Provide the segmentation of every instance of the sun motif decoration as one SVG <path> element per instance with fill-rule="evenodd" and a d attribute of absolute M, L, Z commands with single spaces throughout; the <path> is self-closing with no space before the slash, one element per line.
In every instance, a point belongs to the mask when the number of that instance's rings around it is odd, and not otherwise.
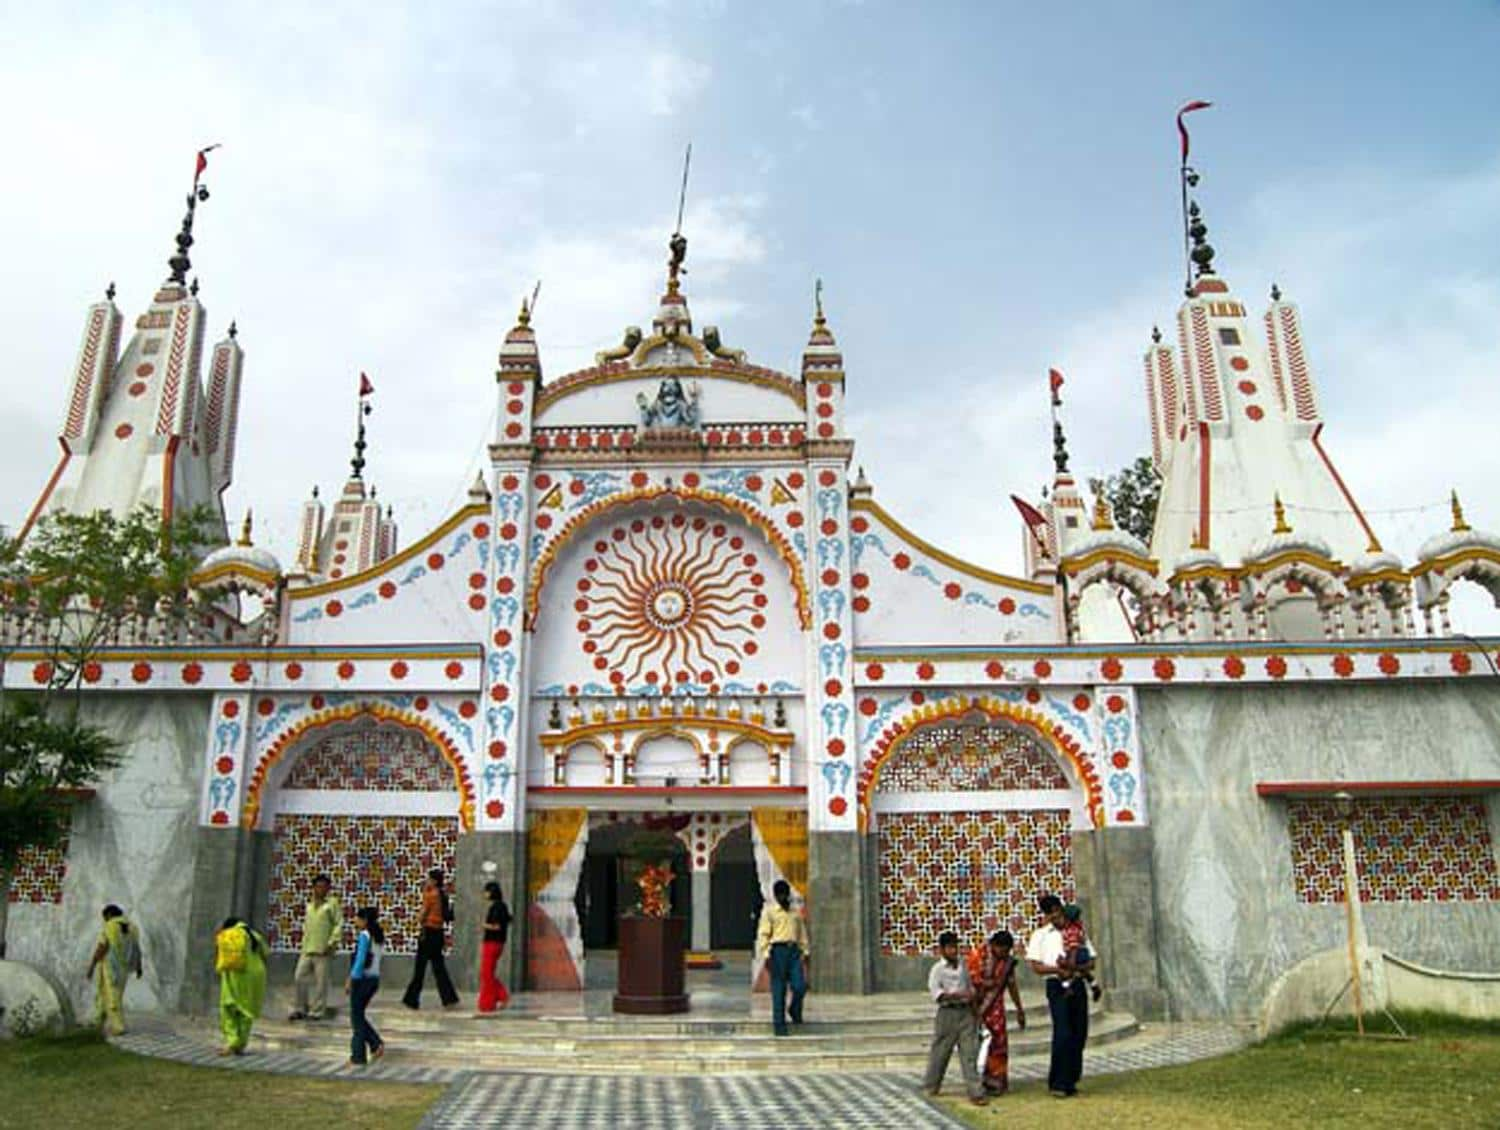
<path fill-rule="evenodd" d="M 617 526 L 594 542 L 591 555 L 585 559 L 575 602 L 581 646 L 597 670 L 606 672 L 617 687 L 641 682 L 663 687 L 686 684 L 711 686 L 739 673 L 744 657 L 758 651 L 756 637 L 765 624 L 765 580 L 761 559 L 747 548 L 745 538 L 719 522 L 680 514 L 637 519 Z"/>

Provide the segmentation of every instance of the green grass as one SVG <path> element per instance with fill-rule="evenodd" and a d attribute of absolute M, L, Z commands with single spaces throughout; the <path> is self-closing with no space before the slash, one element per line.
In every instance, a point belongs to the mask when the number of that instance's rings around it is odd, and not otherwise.
<path fill-rule="evenodd" d="M 49 1039 L 0 1041 L 0 1126 L 19 1128 L 119 1127 L 134 1130 L 183 1130 L 206 1126 L 218 1130 L 298 1130 L 344 1126 L 385 1130 L 411 1130 L 440 1095 L 442 1087 L 368 1082 L 342 1082 L 190 1066 L 141 1057 L 111 1047 L 94 1033 Z"/>
<path fill-rule="evenodd" d="M 1044 1084 L 1020 1084 L 1008 1095 L 979 1110 L 956 1098 L 949 1103 L 954 1113 L 977 1128 L 1055 1123 L 1128 1129 L 1156 1127 L 1184 1128 L 1343 1127 L 1371 1130 L 1420 1127 L 1500 1127 L 1500 1024 L 1407 1013 L 1398 1017 L 1413 1041 L 1356 1040 L 1352 1023 L 1324 1028 L 1303 1024 L 1235 1054 L 1188 1065 L 1083 1079 L 1077 1099 L 1062 1101 L 1048 1096 Z M 1367 1031 L 1391 1031 L 1383 1017 L 1367 1024 Z"/>

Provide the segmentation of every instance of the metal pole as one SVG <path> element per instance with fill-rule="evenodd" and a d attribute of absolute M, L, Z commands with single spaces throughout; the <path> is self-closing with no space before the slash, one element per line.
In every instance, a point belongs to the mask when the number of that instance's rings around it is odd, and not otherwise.
<path fill-rule="evenodd" d="M 1356 921 L 1356 904 L 1359 897 L 1356 856 L 1352 822 L 1352 798 L 1345 794 L 1339 794 L 1342 822 L 1345 890 L 1347 943 L 1356 1027 L 1359 1035 L 1364 1036 L 1362 984 L 1358 953 Z"/>

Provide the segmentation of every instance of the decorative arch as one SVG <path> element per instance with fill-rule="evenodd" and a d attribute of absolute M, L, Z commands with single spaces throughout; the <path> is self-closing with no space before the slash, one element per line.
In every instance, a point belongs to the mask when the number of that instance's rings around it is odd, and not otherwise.
<path fill-rule="evenodd" d="M 775 523 L 758 508 L 738 498 L 712 490 L 681 485 L 666 486 L 653 485 L 619 492 L 585 507 L 567 521 L 559 532 L 543 549 L 531 567 L 527 585 L 524 623 L 527 631 L 534 630 L 541 596 L 547 577 L 562 551 L 586 529 L 605 516 L 625 507 L 666 497 L 681 502 L 698 502 L 743 519 L 763 536 L 787 567 L 794 594 L 800 624 L 804 631 L 811 627 L 811 605 L 802 561 Z"/>
<path fill-rule="evenodd" d="M 1104 826 L 1104 807 L 1101 781 L 1079 742 L 1060 724 L 1040 712 L 986 695 L 960 695 L 950 699 L 924 704 L 899 719 L 888 728 L 866 758 L 858 779 L 857 796 L 860 832 L 868 829 L 871 799 L 883 768 L 914 734 L 937 723 L 952 722 L 977 713 L 989 721 L 1011 724 L 1028 731 L 1057 756 L 1083 792 L 1090 821 L 1095 828 Z"/>
<path fill-rule="evenodd" d="M 258 821 L 266 782 L 272 769 L 305 736 L 330 727 L 370 718 L 420 732 L 433 744 L 453 771 L 455 786 L 460 798 L 460 826 L 465 831 L 473 830 L 476 798 L 474 782 L 455 744 L 450 737 L 428 720 L 415 713 L 376 703 L 350 703 L 321 711 L 300 720 L 278 735 L 259 758 L 247 789 L 241 817 L 242 826 L 252 830 Z"/>

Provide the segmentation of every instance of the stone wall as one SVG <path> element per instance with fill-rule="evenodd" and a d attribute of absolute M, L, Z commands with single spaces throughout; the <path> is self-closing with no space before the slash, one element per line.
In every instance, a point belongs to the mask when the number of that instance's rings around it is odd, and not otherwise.
<path fill-rule="evenodd" d="M 83 705 L 84 720 L 102 727 L 123 744 L 123 764 L 101 780 L 96 795 L 75 807 L 60 904 L 18 903 L 10 907 L 8 957 L 36 965 L 68 991 L 76 1014 L 86 1015 L 92 1004 L 92 987 L 82 978 L 100 928 L 102 907 L 111 902 L 120 905 L 141 929 L 145 977 L 131 982 L 126 999 L 127 1010 L 174 1010 L 180 1007 L 187 964 L 202 756 L 211 695 L 90 695 Z"/>
<path fill-rule="evenodd" d="M 1454 682 L 1157 689 L 1139 692 L 1143 751 L 1151 816 L 1153 882 L 1160 981 L 1178 1017 L 1251 1017 L 1257 1013 L 1276 977 L 1310 954 L 1345 944 L 1343 905 L 1304 901 L 1294 880 L 1286 801 L 1256 795 L 1258 781 L 1444 781 L 1500 778 L 1500 682 Z M 1363 904 L 1369 943 L 1409 960 L 1441 969 L 1500 970 L 1500 955 L 1492 941 L 1500 932 L 1500 901 L 1419 902 L 1391 901 Z M 1488 803 L 1492 852 L 1497 838 L 1497 802 Z"/>

